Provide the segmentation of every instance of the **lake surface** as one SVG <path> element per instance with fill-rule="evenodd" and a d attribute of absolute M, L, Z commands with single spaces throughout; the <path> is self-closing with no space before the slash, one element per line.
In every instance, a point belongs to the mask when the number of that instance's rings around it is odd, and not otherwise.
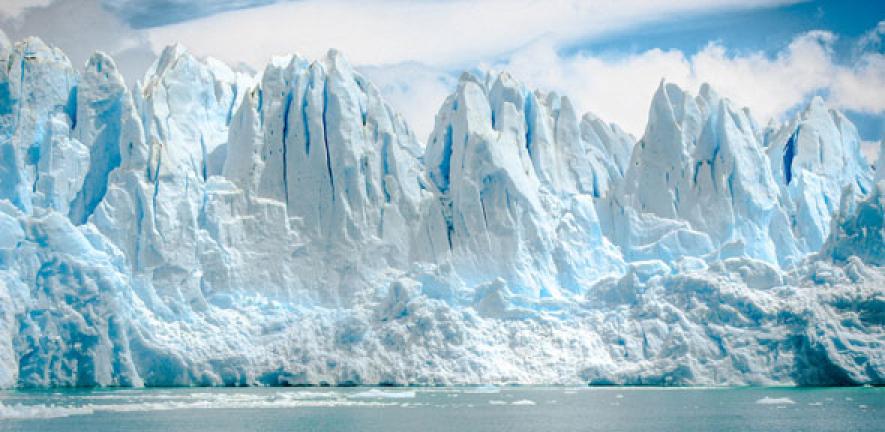
<path fill-rule="evenodd" d="M 639 388 L 605 387 L 597 388 L 539 387 L 460 388 L 194 388 L 0 392 L 0 431 L 62 431 L 66 432 L 113 431 L 483 431 L 857 431 L 885 430 L 885 388 L 823 388 L 819 389 L 767 388 Z"/>

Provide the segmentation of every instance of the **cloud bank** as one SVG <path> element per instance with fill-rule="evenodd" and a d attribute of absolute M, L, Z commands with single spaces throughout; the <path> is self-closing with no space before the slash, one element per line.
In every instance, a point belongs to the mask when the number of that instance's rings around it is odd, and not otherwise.
<path fill-rule="evenodd" d="M 294 50 L 315 59 L 332 46 L 340 49 L 381 88 L 393 105 L 404 114 L 421 138 L 429 135 L 435 113 L 462 70 L 477 68 L 506 70 L 532 87 L 569 94 L 581 110 L 591 111 L 638 136 L 643 133 L 650 98 L 662 77 L 692 90 L 706 81 L 739 104 L 750 108 L 761 123 L 782 119 L 814 94 L 822 95 L 836 108 L 880 115 L 885 109 L 885 61 L 879 50 L 884 23 L 860 40 L 857 51 L 847 64 L 840 63 L 832 50 L 838 35 L 820 30 L 801 34 L 775 54 L 760 52 L 735 52 L 714 40 L 698 53 L 656 49 L 617 57 L 586 52 L 562 54 L 562 47 L 603 36 L 670 18 L 730 9 L 768 7 L 784 2 L 674 2 L 663 9 L 658 2 L 639 1 L 587 3 L 562 0 L 551 1 L 417 2 L 388 1 L 370 4 L 336 0 L 329 2 L 308 1 L 278 4 L 227 13 L 147 30 L 154 50 L 179 40 L 196 52 L 232 62 L 242 61 L 260 71 L 269 56 Z"/>
<path fill-rule="evenodd" d="M 12 0 L 0 6 L 0 24 L 13 28 L 11 37 L 36 34 L 64 48 L 75 62 L 84 62 L 94 48 L 112 53 L 131 82 L 140 77 L 153 56 L 170 43 L 181 42 L 199 56 L 213 56 L 234 65 L 242 64 L 259 72 L 273 55 L 295 52 L 316 59 L 335 46 L 380 88 L 391 104 L 405 116 L 421 139 L 433 128 L 434 115 L 463 70 L 506 70 L 531 87 L 568 94 L 580 111 L 590 111 L 638 136 L 643 133 L 650 99 L 662 77 L 694 91 L 703 82 L 710 82 L 720 93 L 751 109 L 760 123 L 783 119 L 814 94 L 822 95 L 833 107 L 867 115 L 885 116 L 885 57 L 882 52 L 885 20 L 858 39 L 848 57 L 833 52 L 839 35 L 822 30 L 797 34 L 789 44 L 766 52 L 738 51 L 715 40 L 696 53 L 655 49 L 634 53 L 593 53 L 593 41 L 606 36 L 630 34 L 631 29 L 741 10 L 780 7 L 794 0 L 685 0 L 666 3 L 638 0 L 588 2 L 569 0 L 404 1 L 382 0 L 373 3 L 344 0 L 282 2 L 271 0 Z M 587 49 L 575 52 L 576 45 Z"/>
<path fill-rule="evenodd" d="M 260 69 L 272 55 L 290 53 L 293 49 L 309 57 L 318 57 L 331 47 L 346 52 L 352 62 L 363 65 L 416 62 L 434 66 L 463 67 L 500 57 L 542 38 L 549 38 L 561 43 L 590 39 L 633 27 L 674 18 L 684 18 L 699 14 L 774 6 L 795 2 L 795 0 L 677 0 L 665 2 L 646 0 L 596 1 L 562 0 L 466 0 L 432 1 L 383 0 L 373 2 L 342 0 L 308 0 L 296 2 L 286 2 L 217 14 L 176 24 L 148 29 L 150 40 L 155 49 L 180 41 L 198 52 L 228 61 L 242 61 Z"/>
<path fill-rule="evenodd" d="M 758 121 L 780 120 L 814 95 L 821 95 L 835 108 L 873 114 L 885 114 L 885 56 L 876 50 L 864 50 L 846 64 L 839 63 L 832 49 L 837 36 L 830 32 L 813 31 L 796 36 L 789 45 L 772 56 L 762 52 L 730 53 L 727 47 L 713 41 L 696 54 L 689 55 L 677 50 L 664 51 L 656 49 L 621 57 L 603 57 L 590 54 L 559 55 L 552 44 L 540 43 L 515 53 L 508 60 L 489 66 L 495 69 L 507 70 L 535 87 L 551 89 L 570 95 L 581 109 L 591 111 L 639 136 L 644 128 L 649 101 L 662 78 L 688 89 L 695 90 L 705 81 L 740 105 L 749 107 Z"/>

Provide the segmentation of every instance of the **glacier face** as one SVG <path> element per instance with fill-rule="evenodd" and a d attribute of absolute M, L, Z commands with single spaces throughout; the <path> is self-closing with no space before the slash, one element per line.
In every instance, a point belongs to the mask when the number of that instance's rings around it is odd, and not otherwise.
<path fill-rule="evenodd" d="M 696 96 L 663 81 L 652 101 L 647 129 L 639 140 L 590 114 L 578 115 L 567 97 L 528 89 L 507 74 L 465 75 L 440 109 L 426 147 L 368 81 L 333 50 L 317 62 L 294 56 L 274 58 L 258 76 L 241 75 L 214 59 L 197 59 L 180 46 L 167 47 L 135 90 L 128 89 L 110 57 L 98 52 L 78 71 L 61 52 L 33 37 L 12 45 L 0 40 L 0 192 L 0 387 L 188 385 L 547 383 L 693 384 L 882 384 L 885 371 L 885 249 L 883 157 L 875 171 L 861 157 L 857 132 L 848 120 L 816 99 L 786 124 L 761 130 L 750 114 L 705 85 Z"/>

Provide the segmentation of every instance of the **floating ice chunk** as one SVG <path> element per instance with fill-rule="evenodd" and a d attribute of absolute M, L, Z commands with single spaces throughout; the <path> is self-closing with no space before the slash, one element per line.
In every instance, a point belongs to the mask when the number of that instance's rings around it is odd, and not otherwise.
<path fill-rule="evenodd" d="M 532 406 L 536 405 L 536 402 L 526 399 L 523 399 L 512 402 L 511 405 L 518 406 Z"/>
<path fill-rule="evenodd" d="M 95 412 L 89 407 L 68 407 L 41 405 L 26 405 L 22 404 L 6 405 L 0 402 L 0 420 L 46 419 L 55 418 L 67 417 L 75 415 L 87 415 Z"/>
<path fill-rule="evenodd" d="M 268 394 L 218 393 L 166 394 L 156 395 L 120 396 L 102 403 L 91 403 L 76 405 L 72 402 L 66 405 L 43 404 L 39 405 L 27 405 L 23 404 L 7 405 L 0 403 L 0 419 L 30 419 L 67 417 L 77 415 L 89 415 L 102 412 L 145 412 L 196 409 L 274 409 L 304 407 L 344 407 L 348 406 L 379 407 L 396 406 L 396 403 L 375 401 L 353 401 L 338 397 L 338 393 L 298 392 L 276 392 Z M 328 398 L 306 397 L 303 393 L 322 394 L 332 396 Z"/>
<path fill-rule="evenodd" d="M 501 391 L 499 387 L 493 386 L 480 386 L 474 387 L 468 389 L 463 392 L 469 394 L 497 394 Z"/>
<path fill-rule="evenodd" d="M 350 395 L 351 398 L 367 398 L 390 399 L 404 399 L 413 398 L 417 395 L 415 391 L 385 391 L 377 389 L 370 389 L 370 390 Z"/>
<path fill-rule="evenodd" d="M 780 405 L 795 404 L 795 401 L 787 397 L 780 397 L 778 398 L 766 396 L 756 401 L 757 404 L 770 405 Z"/>

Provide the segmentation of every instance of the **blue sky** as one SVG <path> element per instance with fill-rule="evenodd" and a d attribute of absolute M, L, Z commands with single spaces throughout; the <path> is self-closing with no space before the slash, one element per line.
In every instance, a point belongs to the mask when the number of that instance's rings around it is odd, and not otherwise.
<path fill-rule="evenodd" d="M 781 121 L 793 114 L 814 95 L 822 95 L 831 106 L 845 111 L 856 124 L 868 147 L 885 136 L 885 57 L 881 40 L 885 35 L 885 1 L 703 0 L 650 1 L 500 0 L 379 0 L 372 2 L 345 0 L 229 0 L 6 0 L 0 4 L 0 28 L 13 39 L 35 34 L 65 50 L 75 63 L 82 63 L 94 49 L 112 54 L 131 83 L 138 79 L 164 45 L 180 41 L 198 56 L 214 56 L 241 70 L 259 71 L 271 56 L 296 52 L 317 59 L 329 48 L 338 48 L 379 87 L 391 103 L 403 113 L 421 137 L 430 132 L 434 114 L 462 70 L 506 70 L 532 87 L 569 94 L 579 109 L 591 111 L 639 136 L 642 132 L 651 96 L 662 77 L 695 92 L 701 82 L 710 82 L 721 93 L 750 108 L 760 122 Z"/>
<path fill-rule="evenodd" d="M 569 48 L 576 50 L 588 49 L 604 51 L 637 52 L 653 48 L 678 49 L 688 52 L 695 52 L 701 49 L 711 40 L 718 40 L 734 50 L 763 50 L 771 56 L 788 44 L 796 34 L 818 29 L 829 30 L 841 36 L 840 51 L 848 51 L 850 40 L 861 36 L 877 25 L 885 16 L 885 2 L 873 1 L 832 1 L 828 0 L 788 4 L 775 7 L 717 13 L 662 22 L 652 26 L 633 28 L 626 32 L 620 32 Z"/>

